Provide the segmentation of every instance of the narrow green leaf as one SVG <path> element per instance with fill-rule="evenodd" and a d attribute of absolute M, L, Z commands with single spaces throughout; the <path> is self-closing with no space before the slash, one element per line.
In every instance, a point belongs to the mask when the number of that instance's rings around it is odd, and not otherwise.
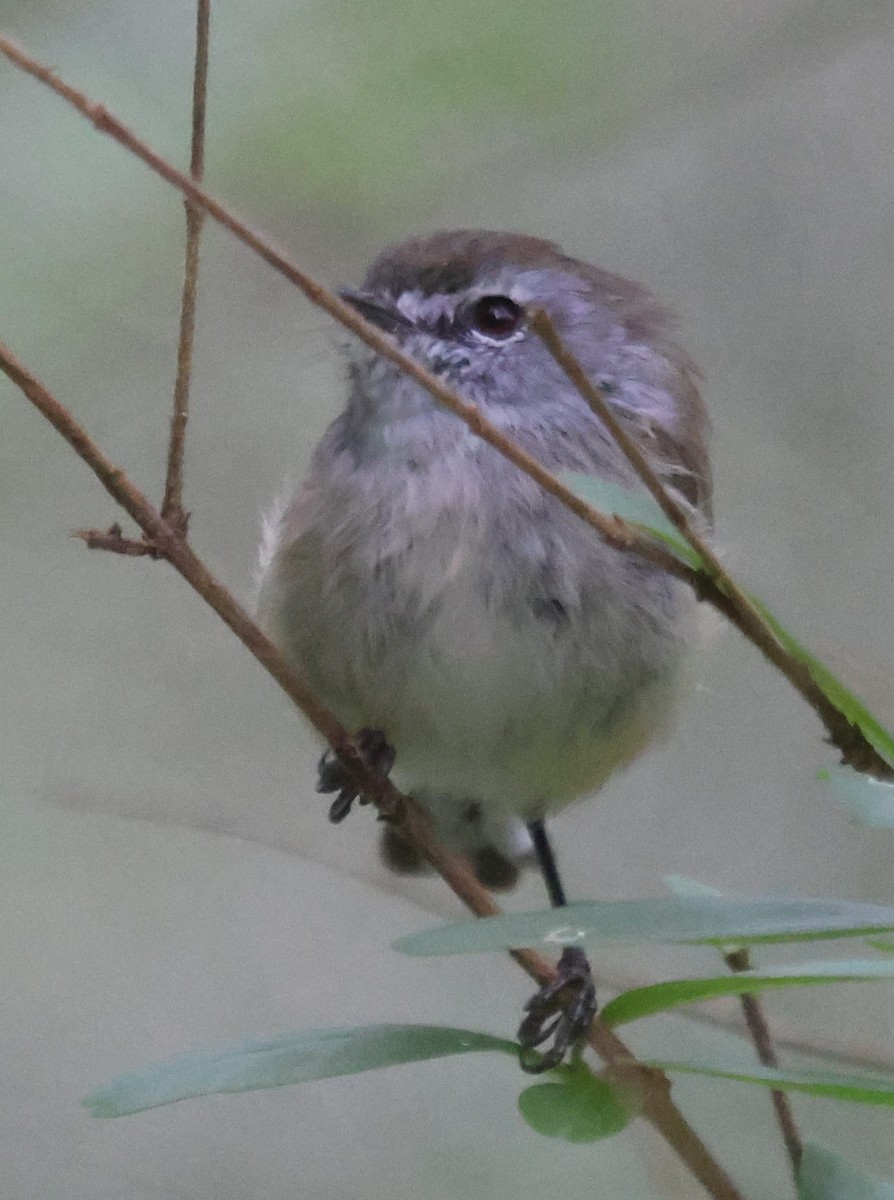
<path fill-rule="evenodd" d="M 641 1060 L 646 1065 L 671 1073 L 678 1072 L 753 1084 L 777 1090 L 799 1092 L 816 1096 L 875 1106 L 894 1107 L 894 1078 L 874 1077 L 813 1071 L 780 1070 L 756 1065 L 747 1069 L 691 1061 Z"/>
<path fill-rule="evenodd" d="M 863 1173 L 837 1154 L 815 1143 L 807 1142 L 805 1147 L 798 1175 L 798 1200 L 894 1200 L 894 1185 Z"/>
<path fill-rule="evenodd" d="M 529 1086 L 520 1093 L 518 1104 L 522 1117 L 531 1128 L 545 1136 L 576 1143 L 586 1143 L 603 1139 L 622 1131 L 639 1111 L 639 1105 L 633 1094 L 594 1074 L 583 1063 L 559 1068 L 554 1073 L 554 1080 Z"/>
<path fill-rule="evenodd" d="M 761 897 L 750 899 L 695 895 L 632 900 L 575 902 L 559 910 L 552 909 L 456 923 L 404 937 L 394 947 L 407 954 L 423 956 L 483 952 L 544 943 L 557 947 L 614 942 L 684 942 L 723 945 L 731 943 L 789 942 L 869 935 L 894 930 L 894 908 L 835 900 Z"/>
<path fill-rule="evenodd" d="M 408 1062 L 477 1051 L 498 1051 L 516 1055 L 515 1043 L 473 1030 L 425 1025 L 374 1025 L 325 1029 L 284 1034 L 270 1039 L 248 1041 L 237 1047 L 193 1053 L 139 1069 L 116 1078 L 93 1093 L 83 1102 L 95 1117 L 119 1117 L 196 1096 L 257 1090 L 352 1074 Z"/>
<path fill-rule="evenodd" d="M 871 828 L 884 829 L 894 829 L 894 784 L 878 780 L 845 767 L 836 767 L 831 769 L 824 769 L 818 773 L 819 777 L 828 783 L 849 814 L 859 823 Z"/>
<path fill-rule="evenodd" d="M 881 938 L 870 938 L 866 940 L 866 945 L 873 949 L 885 954 L 894 954 L 894 942 Z"/>
<path fill-rule="evenodd" d="M 894 980 L 894 961 L 865 959 L 861 960 L 827 960 L 794 964 L 707 978 L 673 980 L 629 990 L 609 1002 L 602 1010 L 603 1020 L 613 1026 L 669 1010 L 677 1006 L 717 997 L 759 993 L 767 990 L 856 981 Z"/>

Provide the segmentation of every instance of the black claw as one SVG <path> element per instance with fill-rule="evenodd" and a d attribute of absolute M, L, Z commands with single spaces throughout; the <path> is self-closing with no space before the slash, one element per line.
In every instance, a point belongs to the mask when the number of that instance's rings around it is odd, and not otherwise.
<path fill-rule="evenodd" d="M 320 759 L 318 765 L 318 776 L 315 790 L 319 793 L 327 794 L 340 790 L 345 777 L 344 768 L 332 750 L 327 750 Z"/>
<path fill-rule="evenodd" d="M 364 805 L 368 801 L 360 795 L 353 781 L 336 755 L 328 749 L 319 760 L 316 792 L 326 794 L 337 793 L 336 799 L 332 803 L 329 810 L 329 820 L 333 823 L 339 823 L 346 818 L 355 800 Z M 395 761 L 395 751 L 381 731 L 364 728 L 357 731 L 355 740 L 364 759 L 370 767 L 384 775 L 388 775 Z"/>
<path fill-rule="evenodd" d="M 541 1073 L 557 1066 L 568 1051 L 584 1037 L 597 1010 L 596 994 L 589 963 L 583 951 L 575 947 L 568 947 L 561 955 L 555 980 L 543 986 L 525 1005 L 525 1015 L 517 1032 L 522 1049 L 520 1059 L 522 1068 L 529 1073 Z M 550 1040 L 550 1046 L 541 1054 L 535 1048 Z"/>
<path fill-rule="evenodd" d="M 340 823 L 346 818 L 350 811 L 356 796 L 342 790 L 332 803 L 329 809 L 328 818 L 331 823 Z"/>

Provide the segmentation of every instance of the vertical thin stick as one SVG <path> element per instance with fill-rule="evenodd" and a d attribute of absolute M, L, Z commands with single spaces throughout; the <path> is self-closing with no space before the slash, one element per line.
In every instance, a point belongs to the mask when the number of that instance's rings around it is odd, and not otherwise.
<path fill-rule="evenodd" d="M 174 529 L 184 535 L 190 515 L 183 509 L 183 466 L 186 426 L 189 412 L 189 399 L 199 263 L 199 240 L 205 212 L 188 195 L 184 200 L 186 216 L 185 258 L 176 373 L 164 495 L 160 515 Z M 196 29 L 196 47 L 193 86 L 190 176 L 196 182 L 202 181 L 204 164 L 205 121 L 209 46 L 210 0 L 197 0 Z"/>
<path fill-rule="evenodd" d="M 740 998 L 745 1023 L 759 1059 L 763 1065 L 778 1068 L 779 1062 L 763 1007 L 758 997 L 752 994 L 744 994 Z M 777 1122 L 792 1168 L 796 1183 L 803 1153 L 803 1143 L 787 1094 L 774 1089 L 771 1094 Z M 737 973 L 751 969 L 751 961 L 747 950 L 740 948 L 724 954 L 724 960 L 731 971 Z"/>

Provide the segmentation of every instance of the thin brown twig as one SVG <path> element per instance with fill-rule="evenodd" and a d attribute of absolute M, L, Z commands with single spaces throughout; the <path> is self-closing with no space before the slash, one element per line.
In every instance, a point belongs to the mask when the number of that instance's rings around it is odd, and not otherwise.
<path fill-rule="evenodd" d="M 472 912 L 481 917 L 501 915 L 501 911 L 464 860 L 451 853 L 435 839 L 422 808 L 367 765 L 356 744 L 331 711 L 317 697 L 225 587 L 212 574 L 183 538 L 167 524 L 125 473 L 110 460 L 72 415 L 15 356 L 0 342 L 0 369 L 26 396 L 91 469 L 114 500 L 131 516 L 149 540 L 231 629 L 338 754 L 365 795 L 400 828 Z M 637 1062 L 624 1042 L 597 1017 L 588 1034 L 589 1043 L 606 1064 L 626 1074 L 631 1073 L 642 1094 L 644 1116 L 672 1147 L 714 1200 L 743 1200 L 740 1192 L 671 1100 L 668 1077 Z M 510 951 L 516 962 L 540 985 L 555 980 L 555 968 L 539 953 L 528 948 Z"/>
<path fill-rule="evenodd" d="M 183 470 L 186 430 L 189 412 L 189 400 L 199 266 L 199 245 L 204 212 L 190 197 L 184 199 L 186 227 L 185 253 L 176 372 L 164 494 L 160 514 L 176 530 L 185 536 L 189 515 L 183 506 Z M 190 177 L 198 183 L 202 180 L 204 167 L 205 121 L 209 51 L 210 0 L 197 0 L 196 21 L 196 44 L 193 83 Z"/>
<path fill-rule="evenodd" d="M 159 558 L 160 554 L 154 543 L 146 538 L 136 539 L 125 536 L 120 525 L 116 521 L 107 530 L 91 529 L 72 530 L 72 536 L 81 540 L 91 549 L 98 549 L 124 556 Z"/>
<path fill-rule="evenodd" d="M 769 1025 L 762 1002 L 756 994 L 741 994 L 740 1003 L 746 1027 L 760 1062 L 767 1067 L 779 1068 L 779 1062 Z M 775 1116 L 791 1166 L 796 1185 L 804 1147 L 788 1095 L 782 1091 L 773 1088 L 771 1095 Z M 746 948 L 740 947 L 723 954 L 727 966 L 734 974 L 750 970 L 752 965 L 750 955 Z"/>
<path fill-rule="evenodd" d="M 294 265 L 268 240 L 250 228 L 207 192 L 151 149 L 103 107 L 89 99 L 6 38 L 0 37 L 0 51 L 13 63 L 70 103 L 98 129 L 122 145 L 299 288 L 311 302 L 323 309 L 384 358 L 394 363 L 479 436 L 599 533 L 613 547 L 639 555 L 689 584 L 700 598 L 714 606 L 783 673 L 823 722 L 830 740 L 841 752 L 843 760 L 853 767 L 883 779 L 894 779 L 894 769 L 881 757 L 859 729 L 850 722 L 817 685 L 806 666 L 785 649 L 753 606 L 742 607 L 735 595 L 728 594 L 706 571 L 695 571 L 626 521 L 607 517 L 586 503 L 491 423 L 481 413 L 399 349 L 397 344 L 360 316 L 358 312 Z"/>
<path fill-rule="evenodd" d="M 561 337 L 548 313 L 539 307 L 529 311 L 529 323 L 578 391 L 620 447 L 640 479 L 666 515 L 700 557 L 714 579 L 723 584 L 729 595 L 734 597 L 742 607 L 751 607 L 751 603 L 730 577 L 710 546 L 694 529 L 687 513 L 666 488 L 637 442 L 630 436 L 608 403 L 599 387 L 594 384 L 579 361 Z"/>

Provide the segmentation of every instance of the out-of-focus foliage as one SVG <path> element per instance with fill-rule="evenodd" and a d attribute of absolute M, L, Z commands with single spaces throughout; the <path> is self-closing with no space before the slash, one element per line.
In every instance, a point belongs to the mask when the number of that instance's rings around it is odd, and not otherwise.
<path fill-rule="evenodd" d="M 516 1048 L 512 1042 L 475 1031 L 423 1025 L 377 1025 L 373 1026 L 310 1030 L 249 1042 L 233 1048 L 189 1054 L 125 1074 L 96 1090 L 83 1102 L 93 1116 L 107 1118 L 128 1115 L 193 1097 L 268 1089 L 365 1072 L 389 1066 L 487 1050 L 513 1054 Z"/>
<path fill-rule="evenodd" d="M 894 1200 L 894 1185 L 872 1177 L 860 1171 L 850 1163 L 825 1147 L 810 1142 L 805 1145 L 798 1178 L 798 1200 Z"/>
<path fill-rule="evenodd" d="M 264 74 L 265 102 L 234 135 L 229 171 L 252 174 L 258 186 L 269 191 L 297 191 L 296 200 L 333 206 L 368 220 L 370 210 L 400 202 L 410 187 L 417 196 L 433 197 L 457 169 L 476 159 L 485 171 L 487 156 L 507 151 L 519 137 L 556 136 L 555 121 L 561 120 L 561 139 L 579 139 L 583 113 L 588 146 L 607 142 L 630 118 L 630 101 L 639 105 L 636 31 L 619 0 L 577 0 L 555 8 L 530 0 L 491 6 L 464 0 L 441 9 L 395 0 L 337 0 L 330 4 L 299 8 L 288 13 L 267 45 Z"/>

